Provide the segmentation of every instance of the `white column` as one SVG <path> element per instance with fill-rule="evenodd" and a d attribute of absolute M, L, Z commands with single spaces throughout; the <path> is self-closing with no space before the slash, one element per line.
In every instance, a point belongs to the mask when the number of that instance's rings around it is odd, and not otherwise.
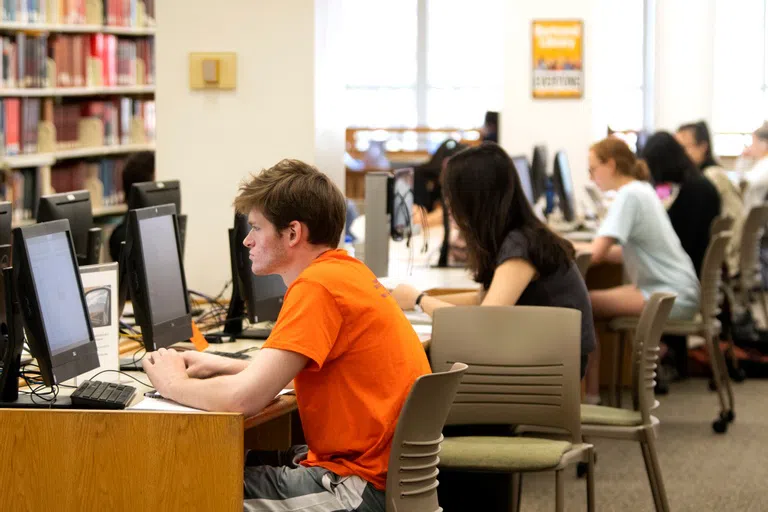
<path fill-rule="evenodd" d="M 588 179 L 587 166 L 588 148 L 592 143 L 605 135 L 606 127 L 598 121 L 598 116 L 593 111 L 593 99 L 595 94 L 594 57 L 597 47 L 594 39 L 599 0 L 539 0 L 535 2 L 524 0 L 507 0 L 506 24 L 504 105 L 501 116 L 501 143 L 511 155 L 524 154 L 531 158 L 533 146 L 543 142 L 548 148 L 549 158 L 548 169 L 551 174 L 553 157 L 556 151 L 565 149 L 570 163 L 577 200 L 577 210 L 585 196 L 584 187 Z M 585 89 L 583 99 L 540 100 L 532 98 L 532 21 L 537 19 L 581 19 L 584 24 L 584 53 Z"/>
<path fill-rule="evenodd" d="M 208 0 L 164 0 L 157 4 L 158 35 L 156 48 L 158 133 L 157 138 L 158 179 L 179 179 L 182 183 L 182 208 L 188 219 L 185 265 L 188 287 L 215 294 L 230 277 L 227 229 L 233 225 L 232 202 L 242 179 L 285 158 L 295 158 L 319 165 L 344 190 L 343 149 L 343 127 L 334 113 L 343 110 L 333 106 L 341 96 L 335 93 L 334 78 L 325 70 L 337 70 L 333 63 L 334 36 L 328 29 L 338 15 L 330 10 L 337 0 L 282 0 L 278 2 L 255 2 L 251 0 L 223 0 L 216 5 Z M 189 87 L 188 53 L 193 52 L 220 52 L 237 52 L 237 88 L 233 91 L 192 91 Z"/>
<path fill-rule="evenodd" d="M 715 0 L 656 0 L 655 78 L 654 123 L 657 130 L 673 131 L 681 124 L 704 119 L 711 123 L 713 106 L 715 9 Z"/>

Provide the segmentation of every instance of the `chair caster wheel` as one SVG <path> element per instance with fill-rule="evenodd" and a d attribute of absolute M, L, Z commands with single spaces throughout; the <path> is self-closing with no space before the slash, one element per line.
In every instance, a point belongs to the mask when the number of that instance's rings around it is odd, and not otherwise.
<path fill-rule="evenodd" d="M 734 369 L 731 373 L 731 377 L 734 382 L 743 382 L 746 378 L 746 374 L 744 370 L 740 368 L 736 369 Z"/>
<path fill-rule="evenodd" d="M 726 422 L 731 423 L 733 422 L 735 418 L 735 413 L 731 410 L 726 411 L 728 412 L 722 412 L 720 416 L 721 420 L 725 420 Z"/>
<path fill-rule="evenodd" d="M 719 418 L 721 419 L 716 420 L 712 423 L 712 427 L 715 433 L 722 434 L 727 432 L 728 422 L 723 418 Z"/>
<path fill-rule="evenodd" d="M 714 379 L 710 379 L 708 383 L 709 390 L 712 391 L 716 391 L 717 389 L 717 387 Z"/>

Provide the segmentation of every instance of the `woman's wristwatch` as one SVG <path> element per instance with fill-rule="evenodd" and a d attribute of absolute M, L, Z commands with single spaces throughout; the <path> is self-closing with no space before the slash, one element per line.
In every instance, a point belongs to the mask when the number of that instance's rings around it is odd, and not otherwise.
<path fill-rule="evenodd" d="M 415 310 L 419 312 L 423 312 L 423 310 L 420 305 L 422 299 L 426 296 L 426 292 L 421 292 L 417 297 L 415 301 L 414 311 Z"/>

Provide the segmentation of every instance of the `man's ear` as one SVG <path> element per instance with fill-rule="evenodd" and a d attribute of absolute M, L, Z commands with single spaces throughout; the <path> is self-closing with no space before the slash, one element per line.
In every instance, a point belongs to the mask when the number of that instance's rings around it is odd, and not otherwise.
<path fill-rule="evenodd" d="M 306 234 L 304 225 L 297 221 L 292 221 L 286 229 L 286 233 L 288 238 L 289 246 L 293 247 L 297 245 Z"/>

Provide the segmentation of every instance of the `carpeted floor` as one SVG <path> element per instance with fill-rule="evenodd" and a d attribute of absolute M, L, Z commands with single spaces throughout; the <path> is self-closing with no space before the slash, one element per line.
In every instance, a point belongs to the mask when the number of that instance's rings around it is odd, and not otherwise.
<path fill-rule="evenodd" d="M 740 384 L 734 384 L 736 419 L 725 435 L 714 434 L 710 425 L 718 413 L 717 396 L 708 390 L 707 380 L 692 379 L 672 385 L 671 394 L 660 398 L 661 406 L 655 413 L 661 421 L 658 443 L 660 462 L 671 511 L 768 511 L 768 380 L 748 380 Z M 642 512 L 655 510 L 640 449 L 637 443 L 596 439 L 594 443 L 599 454 L 596 469 L 596 511 Z M 552 510 L 554 506 L 554 473 L 542 473 L 524 476 L 522 511 Z M 576 478 L 574 469 L 566 474 L 566 511 L 586 510 L 585 480 Z"/>

